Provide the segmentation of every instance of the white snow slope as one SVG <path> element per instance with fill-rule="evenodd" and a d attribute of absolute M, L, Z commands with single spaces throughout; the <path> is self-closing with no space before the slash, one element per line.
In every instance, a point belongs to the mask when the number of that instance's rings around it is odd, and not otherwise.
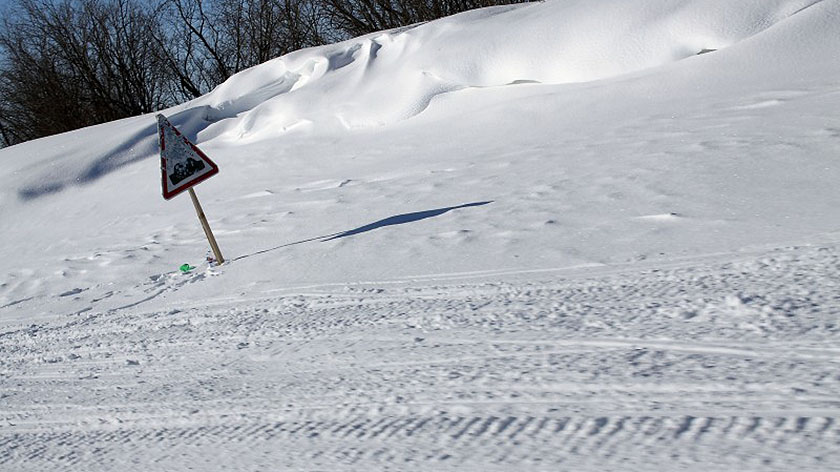
<path fill-rule="evenodd" d="M 425 470 L 432 471 L 837 470 L 840 463 L 840 164 L 840 0 L 551 0 L 541 3 L 487 9 L 287 55 L 243 72 L 200 99 L 162 111 L 220 165 L 221 173 L 196 188 L 228 263 L 210 268 L 203 262 L 208 247 L 188 197 L 162 200 L 154 115 L 128 119 L 0 149 L 0 470 Z M 183 262 L 199 266 L 187 275 L 176 270 Z"/>

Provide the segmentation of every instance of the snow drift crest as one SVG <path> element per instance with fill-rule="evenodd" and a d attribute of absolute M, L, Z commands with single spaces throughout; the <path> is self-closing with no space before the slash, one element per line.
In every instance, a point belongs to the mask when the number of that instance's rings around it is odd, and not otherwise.
<path fill-rule="evenodd" d="M 490 87 L 529 83 L 555 84 L 594 81 L 657 67 L 695 56 L 702 52 L 722 49 L 754 36 L 820 0 L 754 0 L 733 4 L 727 0 L 626 2 L 622 0 L 571 0 L 482 9 L 411 27 L 373 34 L 333 45 L 298 51 L 239 74 L 188 106 L 209 105 L 208 119 L 222 122 L 209 126 L 202 139 L 220 138 L 227 141 L 268 139 L 288 131 L 306 129 L 351 129 L 385 125 L 421 114 L 438 95 L 472 87 Z"/>
<path fill-rule="evenodd" d="M 768 49 L 749 40 L 825 0 L 652 0 L 638 3 L 621 0 L 551 0 L 539 3 L 481 9 L 423 24 L 369 35 L 340 43 L 298 51 L 239 73 L 203 97 L 163 111 L 194 143 L 222 146 L 269 140 L 291 132 L 332 134 L 393 124 L 420 114 L 445 94 L 482 88 L 596 81 L 680 63 L 684 60 L 713 62 L 717 68 L 731 46 L 751 44 L 758 51 Z M 29 200 L 59 192 L 68 186 L 89 183 L 124 167 L 156 155 L 155 127 L 150 117 L 135 117 L 3 149 L 10 174 L 26 163 L 25 179 L 4 187 L 17 194 L 11 198 Z M 438 107 L 457 106 L 446 101 Z M 714 49 L 716 54 L 696 55 Z M 97 139 L 86 138 L 92 132 Z"/>

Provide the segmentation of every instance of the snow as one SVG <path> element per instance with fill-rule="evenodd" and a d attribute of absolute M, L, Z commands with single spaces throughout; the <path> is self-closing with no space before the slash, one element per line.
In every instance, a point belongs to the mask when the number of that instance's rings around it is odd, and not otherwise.
<path fill-rule="evenodd" d="M 188 197 L 162 200 L 154 113 L 0 149 L 0 464 L 4 470 L 508 470 L 518 466 L 530 470 L 833 470 L 840 457 L 838 316 L 840 136 L 840 0 L 645 0 L 556 1 L 486 9 L 291 54 L 242 72 L 200 99 L 161 112 L 220 166 L 220 173 L 195 188 L 228 264 L 212 268 L 203 263 L 208 246 Z M 199 267 L 187 275 L 177 269 L 185 262 Z"/>

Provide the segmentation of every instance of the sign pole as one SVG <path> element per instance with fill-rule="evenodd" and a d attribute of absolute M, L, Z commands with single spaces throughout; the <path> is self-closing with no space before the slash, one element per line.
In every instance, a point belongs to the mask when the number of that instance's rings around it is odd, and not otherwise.
<path fill-rule="evenodd" d="M 224 259 L 218 246 L 205 215 L 201 207 L 198 199 L 192 187 L 191 186 L 188 190 L 198 216 L 206 236 L 216 258 L 218 264 L 223 264 Z"/>
<path fill-rule="evenodd" d="M 218 264 L 224 263 L 224 259 L 194 190 L 193 186 L 215 175 L 219 172 L 218 166 L 205 154 L 170 123 L 163 114 L 157 114 L 161 163 L 161 181 L 163 198 L 168 200 L 184 191 L 188 190 L 196 212 Z"/>

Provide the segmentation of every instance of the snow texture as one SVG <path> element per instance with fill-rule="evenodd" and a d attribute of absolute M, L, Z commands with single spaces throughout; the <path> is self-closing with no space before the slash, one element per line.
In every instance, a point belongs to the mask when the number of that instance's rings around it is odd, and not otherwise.
<path fill-rule="evenodd" d="M 157 125 L 153 113 L 0 149 L 0 470 L 431 470 L 437 471 L 836 470 L 840 459 L 840 208 L 837 203 L 840 168 L 840 0 L 551 0 L 540 3 L 486 9 L 294 53 L 242 72 L 199 99 L 160 111 L 223 170 L 195 188 L 228 263 L 206 266 L 207 243 L 188 198 L 161 199 Z M 185 262 L 199 267 L 186 275 L 177 270 Z"/>

